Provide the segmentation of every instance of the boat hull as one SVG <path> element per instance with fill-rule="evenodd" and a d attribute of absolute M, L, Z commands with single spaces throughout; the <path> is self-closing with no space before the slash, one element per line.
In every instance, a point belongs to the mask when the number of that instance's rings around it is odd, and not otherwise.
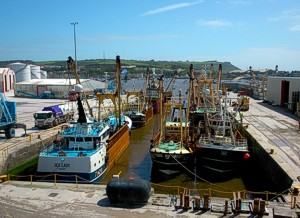
<path fill-rule="evenodd" d="M 249 154 L 248 150 L 237 150 L 230 148 L 226 148 L 221 146 L 220 148 L 212 148 L 200 147 L 196 153 L 197 164 L 196 167 L 198 172 L 205 172 L 212 176 L 219 176 L 221 177 L 234 176 L 242 170 L 245 163 Z"/>
<path fill-rule="evenodd" d="M 92 172 L 88 173 L 84 173 L 66 172 L 60 172 L 49 174 L 49 172 L 40 172 L 38 173 L 39 177 L 38 181 L 45 182 L 53 182 L 72 183 L 93 184 L 97 184 L 102 181 L 107 173 L 107 169 L 106 166 L 103 166 L 98 169 Z"/>
<path fill-rule="evenodd" d="M 163 153 L 156 152 L 152 152 L 150 151 L 152 162 L 152 166 L 153 170 L 155 170 L 161 173 L 169 176 L 176 175 L 180 173 L 185 170 L 185 167 L 188 167 L 192 161 L 193 155 L 192 153 L 186 154 Z"/>
<path fill-rule="evenodd" d="M 153 106 L 149 107 L 147 111 L 145 113 L 141 114 L 133 114 L 133 113 L 129 115 L 129 116 L 132 121 L 132 126 L 136 128 L 144 127 L 145 126 L 152 120 L 153 116 L 153 107 L 151 107 Z"/>

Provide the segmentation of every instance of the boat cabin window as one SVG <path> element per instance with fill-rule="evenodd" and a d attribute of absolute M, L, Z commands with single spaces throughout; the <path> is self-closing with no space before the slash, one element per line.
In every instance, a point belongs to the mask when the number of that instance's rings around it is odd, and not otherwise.
<path fill-rule="evenodd" d="M 88 137 L 87 137 L 83 139 L 87 142 L 91 142 L 92 140 L 92 138 Z"/>
<path fill-rule="evenodd" d="M 90 138 L 76 137 L 76 142 L 82 142 L 87 141 L 91 141 L 91 138 Z M 75 141 L 75 137 L 70 137 L 70 141 L 73 142 Z"/>

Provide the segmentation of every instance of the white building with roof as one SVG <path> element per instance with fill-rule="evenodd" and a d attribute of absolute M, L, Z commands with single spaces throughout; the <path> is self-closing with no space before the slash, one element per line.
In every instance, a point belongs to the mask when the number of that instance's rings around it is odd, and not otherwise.
<path fill-rule="evenodd" d="M 275 105 L 279 105 L 283 107 L 286 105 L 291 105 L 291 107 L 294 107 L 294 105 L 300 102 L 299 96 L 300 90 L 300 77 L 268 77 L 267 86 L 267 101 L 271 102 Z"/>
<path fill-rule="evenodd" d="M 68 98 L 68 95 L 69 91 L 73 89 L 75 84 L 76 84 L 76 79 L 32 79 L 32 80 L 20 82 L 14 84 L 14 92 L 15 96 L 22 97 L 37 97 L 39 96 L 46 91 L 50 91 L 54 94 L 55 98 Z M 96 89 L 105 89 L 107 83 L 99 81 L 90 79 L 81 79 L 81 84 L 83 87 L 86 93 L 91 93 Z"/>
<path fill-rule="evenodd" d="M 0 80 L 1 92 L 7 92 L 13 89 L 13 85 L 15 82 L 15 72 L 9 68 L 0 68 Z"/>

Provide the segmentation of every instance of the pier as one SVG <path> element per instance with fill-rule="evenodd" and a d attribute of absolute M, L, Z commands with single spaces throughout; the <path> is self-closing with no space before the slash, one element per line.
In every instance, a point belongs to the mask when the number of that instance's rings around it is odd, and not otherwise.
<path fill-rule="evenodd" d="M 280 107 L 275 107 L 263 102 L 260 100 L 250 99 L 250 110 L 242 114 L 242 120 L 243 124 L 246 128 L 244 132 L 250 141 L 250 145 L 252 149 L 252 154 L 259 162 L 259 163 L 271 177 L 277 187 L 282 187 L 282 190 L 287 189 L 292 186 L 298 186 L 300 183 L 300 139 L 299 118 L 285 111 Z"/>

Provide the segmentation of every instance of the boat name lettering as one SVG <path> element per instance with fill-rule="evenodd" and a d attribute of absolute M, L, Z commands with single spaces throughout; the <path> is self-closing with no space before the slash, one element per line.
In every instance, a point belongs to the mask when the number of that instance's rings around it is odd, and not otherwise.
<path fill-rule="evenodd" d="M 54 167 L 58 167 L 57 168 L 61 167 L 66 168 L 70 167 L 70 164 L 68 163 L 54 163 Z"/>

